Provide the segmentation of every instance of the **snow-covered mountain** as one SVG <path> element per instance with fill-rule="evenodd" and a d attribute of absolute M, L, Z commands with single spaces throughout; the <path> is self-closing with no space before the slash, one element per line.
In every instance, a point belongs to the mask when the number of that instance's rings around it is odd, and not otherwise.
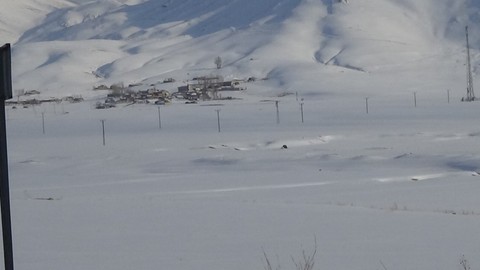
<path fill-rule="evenodd" d="M 175 89 L 180 83 L 197 75 L 219 74 L 227 78 L 269 78 L 248 91 L 270 94 L 279 91 L 293 90 L 312 95 L 328 93 L 345 94 L 378 95 L 416 91 L 432 92 L 448 89 L 465 90 L 465 26 L 469 24 L 474 71 L 478 73 L 480 30 L 480 1 L 474 0 L 293 0 L 112 0 L 92 1 L 0 0 L 2 7 L 0 11 L 0 43 L 11 42 L 14 46 L 14 84 L 16 89 L 37 89 L 49 95 L 83 94 L 94 96 L 93 85 L 123 83 L 127 85 L 134 83 L 156 84 L 165 78 L 174 77 L 179 83 L 163 87 Z M 221 70 L 215 69 L 214 60 L 219 55 L 225 64 Z"/>

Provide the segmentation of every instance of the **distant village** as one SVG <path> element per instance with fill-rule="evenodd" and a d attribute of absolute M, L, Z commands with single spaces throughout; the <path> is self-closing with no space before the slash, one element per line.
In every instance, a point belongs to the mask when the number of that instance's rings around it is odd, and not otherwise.
<path fill-rule="evenodd" d="M 94 87 L 93 90 L 108 90 L 109 92 L 104 100 L 98 101 L 95 105 L 95 109 L 106 109 L 115 107 L 119 104 L 147 104 L 164 105 L 170 103 L 175 100 L 189 104 L 194 104 L 199 101 L 214 100 L 229 100 L 234 99 L 226 92 L 237 91 L 241 91 L 246 89 L 246 83 L 255 81 L 254 76 L 247 79 L 234 79 L 226 81 L 220 76 L 203 76 L 193 78 L 186 83 L 177 87 L 175 91 L 170 91 L 163 89 L 159 89 L 154 83 L 147 87 L 142 84 L 132 84 L 125 86 L 122 84 L 114 84 L 110 86 L 102 85 Z M 27 106 L 55 102 L 55 103 L 68 102 L 72 103 L 81 102 L 84 100 L 81 96 L 70 96 L 62 98 L 38 98 L 41 93 L 36 90 L 16 90 L 14 99 L 7 101 L 7 105 L 29 107 Z M 161 84 L 168 84 L 176 82 L 174 78 L 165 78 Z"/>
<path fill-rule="evenodd" d="M 39 105 L 45 103 L 62 103 L 60 102 L 78 103 L 84 101 L 83 97 L 80 95 L 76 95 L 68 96 L 61 98 L 53 98 L 55 97 L 47 98 L 38 98 L 39 95 L 41 95 L 41 92 L 37 90 L 26 90 L 20 89 L 22 90 L 15 90 L 14 98 L 6 101 L 5 102 L 6 105 L 9 105 L 15 108 L 19 106 L 26 108 L 30 106 Z"/>
<path fill-rule="evenodd" d="M 110 92 L 105 100 L 96 104 L 96 108 L 101 109 L 114 107 L 118 104 L 130 104 L 137 103 L 163 105 L 170 103 L 174 99 L 183 101 L 187 104 L 193 104 L 199 101 L 214 100 L 225 100 L 232 99 L 232 97 L 223 95 L 223 92 L 232 91 L 241 91 L 246 89 L 245 83 L 256 80 L 253 77 L 246 80 L 241 79 L 237 79 L 226 81 L 220 76 L 203 76 L 201 77 L 195 77 L 186 84 L 178 87 L 176 92 L 172 92 L 162 89 L 158 89 L 155 85 L 151 85 L 146 89 L 142 89 L 142 84 L 133 84 L 126 87 L 119 85 L 110 87 Z M 170 83 L 174 83 L 176 79 L 168 78 L 163 81 L 163 84 Z"/>

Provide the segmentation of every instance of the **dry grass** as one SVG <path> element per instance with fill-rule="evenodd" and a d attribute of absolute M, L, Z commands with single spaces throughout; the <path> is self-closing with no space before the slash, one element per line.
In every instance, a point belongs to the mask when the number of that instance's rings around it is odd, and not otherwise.
<path fill-rule="evenodd" d="M 296 258 L 292 256 L 291 259 L 294 265 L 296 270 L 313 270 L 315 263 L 315 254 L 316 256 L 318 245 L 317 247 L 317 242 L 316 238 L 315 238 L 313 251 L 309 252 L 306 249 L 302 250 L 302 254 L 300 257 L 296 259 Z M 280 265 L 277 264 L 277 266 L 273 266 L 269 257 L 263 249 L 264 263 L 264 269 L 267 270 L 279 270 L 281 269 Z"/>

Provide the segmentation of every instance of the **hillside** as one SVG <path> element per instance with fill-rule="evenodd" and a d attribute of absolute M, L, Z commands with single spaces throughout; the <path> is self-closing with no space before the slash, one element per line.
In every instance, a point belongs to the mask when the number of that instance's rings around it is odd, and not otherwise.
<path fill-rule="evenodd" d="M 181 82 L 194 76 L 218 73 L 228 78 L 253 77 L 270 79 L 254 88 L 266 95 L 294 89 L 307 95 L 330 94 L 343 94 L 378 95 L 417 91 L 423 91 L 429 94 L 454 88 L 460 97 L 465 86 L 464 77 L 465 48 L 464 27 L 470 25 L 475 74 L 478 69 L 480 30 L 478 26 L 480 6 L 478 1 L 456 0 L 407 0 L 367 1 L 268 0 L 260 1 L 230 0 L 205 0 L 200 3 L 194 0 L 137 1 L 123 1 L 109 0 L 89 2 L 75 1 L 43 1 L 24 0 L 9 7 L 11 16 L 32 18 L 14 26 L 6 20 L 2 22 L 2 32 L 8 33 L 4 42 L 11 38 L 14 44 L 14 84 L 17 89 L 38 89 L 51 95 L 83 94 L 88 96 L 96 94 L 90 90 L 96 85 L 122 82 L 126 84 L 136 83 L 155 84 L 170 76 Z M 223 59 L 224 66 L 220 71 L 214 68 L 213 60 L 217 55 Z M 169 86 L 173 91 L 178 84 Z"/>
<path fill-rule="evenodd" d="M 37 24 L 41 23 L 47 14 L 59 8 L 71 7 L 72 3 L 62 0 L 56 0 L 52 1 L 46 0 L 1 0 L 0 3 L 2 7 L 0 10 L 0 43 L 14 43 L 23 33 Z"/>

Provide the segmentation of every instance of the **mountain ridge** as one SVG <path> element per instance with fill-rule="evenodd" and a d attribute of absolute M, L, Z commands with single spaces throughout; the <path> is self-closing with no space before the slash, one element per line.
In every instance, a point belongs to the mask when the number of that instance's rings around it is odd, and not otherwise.
<path fill-rule="evenodd" d="M 17 88 L 39 89 L 56 95 L 68 91 L 92 95 L 91 90 L 94 85 L 120 82 L 154 84 L 166 77 L 174 77 L 179 81 L 184 81 L 195 75 L 218 73 L 225 77 L 247 77 L 270 78 L 269 82 L 262 85 L 272 92 L 295 88 L 315 93 L 314 87 L 326 92 L 337 93 L 350 86 L 343 83 L 344 79 L 355 80 L 374 94 L 383 94 L 378 89 L 394 84 L 392 91 L 411 91 L 415 88 L 425 88 L 427 92 L 437 89 L 463 86 L 464 38 L 464 26 L 470 24 L 474 70 L 478 71 L 479 27 L 473 23 L 480 20 L 480 4 L 475 1 L 430 0 L 346 1 L 283 0 L 247 1 L 230 0 L 178 1 L 131 1 L 104 0 L 84 3 L 80 1 L 58 1 L 55 10 L 46 10 L 44 20 L 36 19 L 37 26 L 25 30 L 14 44 L 14 81 Z M 213 59 L 221 55 L 225 66 L 219 71 L 214 68 Z M 424 82 L 421 77 L 432 78 L 431 82 Z M 430 69 L 438 69 L 438 72 L 426 72 Z M 367 78 L 372 81 L 370 86 L 365 82 Z M 29 1 L 38 4 L 42 1 Z"/>

